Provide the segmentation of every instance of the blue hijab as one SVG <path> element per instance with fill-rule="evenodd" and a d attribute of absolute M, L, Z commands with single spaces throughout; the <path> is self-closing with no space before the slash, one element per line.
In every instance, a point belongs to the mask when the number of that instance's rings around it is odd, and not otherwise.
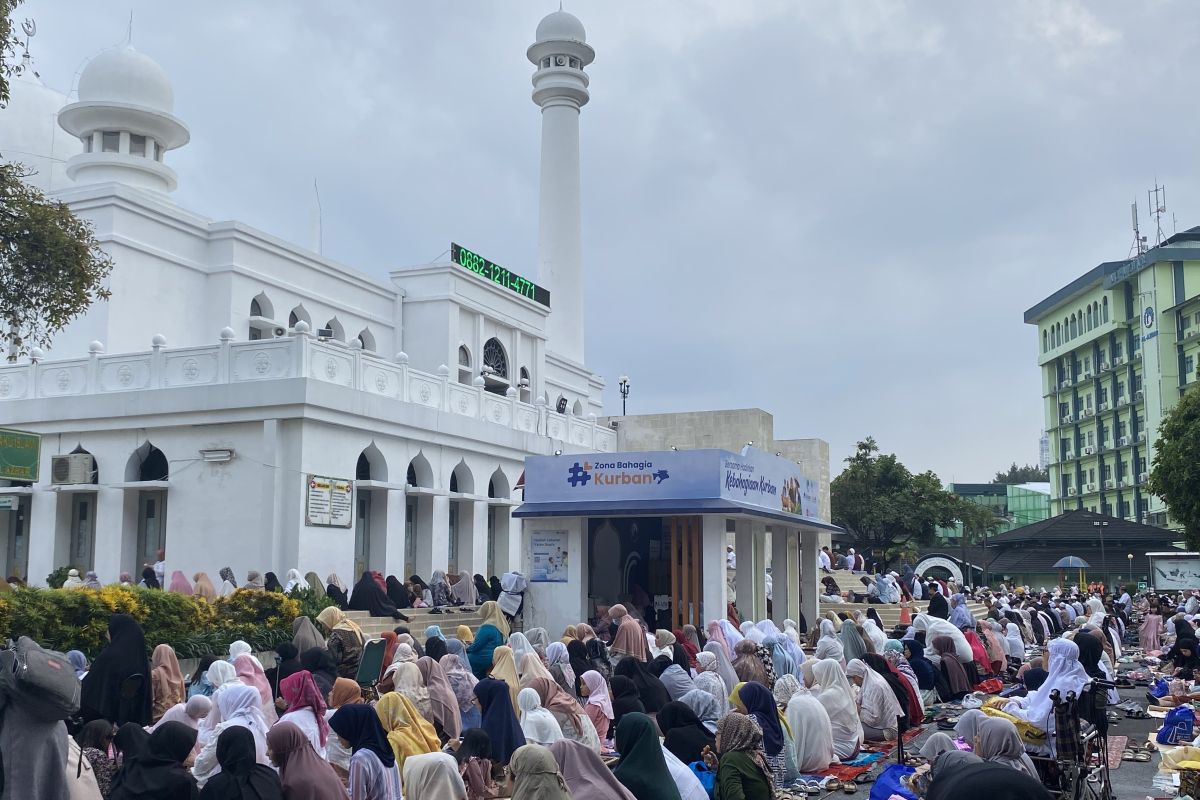
<path fill-rule="evenodd" d="M 508 764 L 514 751 L 526 743 L 522 730 L 513 710 L 507 682 L 491 678 L 483 678 L 474 686 L 474 694 L 478 698 L 482 712 L 481 728 L 488 734 L 492 747 L 492 759 L 498 764 Z"/>
<path fill-rule="evenodd" d="M 365 704 L 348 704 L 340 707 L 329 720 L 329 726 L 338 736 L 350 742 L 353 753 L 366 748 L 377 756 L 386 769 L 395 767 L 395 756 L 378 715 L 372 706 Z"/>
<path fill-rule="evenodd" d="M 776 677 L 788 674 L 794 674 L 797 666 L 794 659 L 788 651 L 785 644 L 788 640 L 786 636 L 779 635 L 767 637 L 764 642 L 771 650 L 772 663 Z"/>
<path fill-rule="evenodd" d="M 763 743 L 766 754 L 771 757 L 775 756 L 783 749 L 785 742 L 782 728 L 779 717 L 780 712 L 771 691 L 762 684 L 755 681 L 743 683 L 736 691 L 737 699 L 750 715 L 757 721 L 763 732 Z"/>
<path fill-rule="evenodd" d="M 949 620 L 953 625 L 961 630 L 971 629 L 975 627 L 975 620 L 966 605 L 966 599 L 964 594 L 960 593 L 956 593 L 951 598 L 952 604 L 955 604 L 951 612 Z"/>

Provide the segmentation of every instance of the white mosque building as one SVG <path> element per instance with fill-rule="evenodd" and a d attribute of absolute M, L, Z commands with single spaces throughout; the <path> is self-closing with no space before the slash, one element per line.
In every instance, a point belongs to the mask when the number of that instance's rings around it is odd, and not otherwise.
<path fill-rule="evenodd" d="M 177 205 L 170 196 L 181 178 L 170 166 L 171 151 L 189 144 L 188 126 L 174 115 L 172 82 L 151 57 L 123 45 L 94 57 L 80 75 L 74 100 L 45 87 L 30 71 L 13 81 L 11 105 L 0 113 L 0 156 L 40 169 L 32 179 L 88 221 L 116 265 L 108 282 L 113 293 L 57 337 L 53 349 L 0 368 L 0 426 L 42 434 L 37 481 L 0 481 L 0 571 L 41 584 L 57 566 L 95 569 L 103 582 L 140 569 L 165 547 L 167 570 L 216 574 L 219 569 L 336 572 L 348 581 L 368 568 L 399 576 L 442 569 L 497 575 L 521 563 L 520 521 L 511 516 L 526 456 L 615 450 L 615 430 L 599 421 L 603 381 L 585 365 L 580 226 L 579 115 L 589 96 L 585 67 L 595 58 L 579 19 L 560 11 L 543 18 L 527 54 L 534 66 L 533 99 L 542 112 L 538 285 L 457 248 L 450 261 L 394 270 L 384 281 L 235 221 L 215 221 Z"/>

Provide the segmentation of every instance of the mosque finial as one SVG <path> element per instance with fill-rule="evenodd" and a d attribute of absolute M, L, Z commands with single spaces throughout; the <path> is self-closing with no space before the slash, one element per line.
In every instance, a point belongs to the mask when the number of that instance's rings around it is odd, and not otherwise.
<path fill-rule="evenodd" d="M 131 8 L 128 24 L 126 44 L 131 46 L 132 42 L 133 11 Z"/>
<path fill-rule="evenodd" d="M 24 58 L 28 59 L 30 55 L 29 50 L 30 41 L 36 34 L 37 28 L 35 20 L 28 18 L 21 23 L 22 30 L 25 34 L 25 39 L 23 47 Z"/>

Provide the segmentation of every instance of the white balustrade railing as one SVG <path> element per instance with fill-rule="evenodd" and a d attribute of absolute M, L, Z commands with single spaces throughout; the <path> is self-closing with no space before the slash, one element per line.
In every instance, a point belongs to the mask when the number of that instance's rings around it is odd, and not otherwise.
<path fill-rule="evenodd" d="M 0 402 L 6 401 L 103 394 L 196 386 L 208 386 L 302 377 L 338 385 L 547 437 L 571 445 L 612 452 L 616 443 L 615 431 L 597 424 L 594 416 L 582 419 L 556 413 L 539 397 L 533 404 L 520 401 L 511 387 L 505 396 L 488 391 L 481 385 L 464 385 L 450 379 L 450 370 L 442 365 L 434 374 L 410 367 L 404 352 L 391 360 L 343 343 L 317 340 L 305 331 L 290 336 L 256 341 L 234 341 L 231 329 L 223 330 L 219 344 L 167 349 L 164 338 L 156 335 L 150 352 L 106 354 L 101 343 L 93 341 L 88 358 L 45 361 L 36 349 L 29 363 L 0 365 Z"/>

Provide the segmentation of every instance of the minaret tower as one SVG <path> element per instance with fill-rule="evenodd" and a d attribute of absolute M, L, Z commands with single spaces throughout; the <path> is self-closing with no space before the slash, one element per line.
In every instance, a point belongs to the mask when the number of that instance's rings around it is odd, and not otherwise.
<path fill-rule="evenodd" d="M 66 166 L 67 175 L 79 184 L 98 183 L 111 181 L 161 192 L 172 192 L 178 183 L 175 172 L 163 162 L 164 153 L 188 143 L 189 130 L 173 113 L 174 94 L 171 84 L 162 68 L 150 58 L 126 44 L 102 52 L 90 61 L 80 76 L 78 84 L 78 101 L 59 111 L 58 124 L 83 143 L 83 151 L 70 159 Z"/>
<path fill-rule="evenodd" d="M 581 207 L 579 125 L 580 108 L 589 101 L 589 78 L 583 69 L 595 59 L 594 49 L 587 44 L 584 26 L 575 16 L 560 10 L 547 15 L 537 26 L 535 43 L 528 48 L 527 57 L 535 66 L 532 99 L 542 110 L 538 279 L 550 292 L 551 309 L 548 325 L 548 350 L 581 365 L 584 358 L 583 285 L 581 249 Z"/>

